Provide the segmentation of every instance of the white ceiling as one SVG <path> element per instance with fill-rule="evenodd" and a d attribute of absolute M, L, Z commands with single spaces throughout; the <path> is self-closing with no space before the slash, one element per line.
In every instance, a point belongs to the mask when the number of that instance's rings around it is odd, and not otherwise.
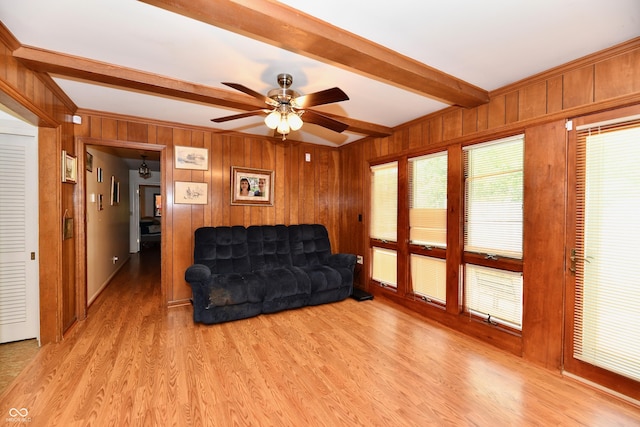
<path fill-rule="evenodd" d="M 341 116 L 392 127 L 445 108 L 446 104 L 350 70 L 321 62 L 134 0 L 0 0 L 0 19 L 21 44 L 82 57 L 231 91 L 220 82 L 236 82 L 262 93 L 277 86 L 276 75 L 286 71 L 294 76 L 293 88 L 302 94 L 337 86 L 347 93 L 351 100 L 313 108 Z M 486 90 L 490 91 L 588 54 L 640 36 L 640 0 L 458 0 L 438 1 L 396 0 L 392 1 L 364 0 L 285 0 L 286 4 Z M 55 80 L 79 108 L 103 111 L 260 135 L 271 135 L 259 116 L 217 124 L 209 119 L 244 112 L 236 110 L 144 93 L 54 75 Z M 307 123 L 301 130 L 290 135 L 290 139 L 328 145 L 337 145 L 363 138 L 360 134 L 346 132 L 338 134 Z"/>

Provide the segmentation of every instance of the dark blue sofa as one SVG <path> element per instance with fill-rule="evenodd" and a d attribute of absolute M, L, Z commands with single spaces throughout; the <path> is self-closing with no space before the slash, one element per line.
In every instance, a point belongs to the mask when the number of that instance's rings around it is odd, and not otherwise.
<path fill-rule="evenodd" d="M 332 254 L 327 229 L 322 225 L 316 224 L 282 225 L 203 227 L 195 231 L 194 263 L 185 271 L 185 278 L 192 288 L 192 298 L 195 322 L 211 324 L 246 318 L 261 314 L 343 300 L 352 294 L 356 256 L 352 254 Z"/>

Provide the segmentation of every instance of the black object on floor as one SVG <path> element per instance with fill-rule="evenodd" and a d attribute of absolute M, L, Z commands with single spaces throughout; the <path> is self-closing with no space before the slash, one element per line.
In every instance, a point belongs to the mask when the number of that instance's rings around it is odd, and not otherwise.
<path fill-rule="evenodd" d="M 371 300 L 373 299 L 373 295 L 369 293 L 358 288 L 354 287 L 352 292 L 351 297 L 352 298 L 358 301 L 362 301 Z"/>

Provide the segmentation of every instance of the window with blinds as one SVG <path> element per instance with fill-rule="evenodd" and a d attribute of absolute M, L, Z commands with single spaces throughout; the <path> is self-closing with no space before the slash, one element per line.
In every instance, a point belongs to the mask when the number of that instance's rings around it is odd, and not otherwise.
<path fill-rule="evenodd" d="M 376 247 L 372 248 L 372 279 L 385 286 L 397 288 L 397 252 L 393 250 Z"/>
<path fill-rule="evenodd" d="M 409 214 L 410 228 L 410 243 L 427 246 L 446 247 L 447 207 L 447 153 L 443 152 L 411 159 L 409 161 L 409 196 L 410 210 Z"/>
<path fill-rule="evenodd" d="M 502 324 L 520 330 L 522 325 L 523 285 L 522 273 L 506 271 L 469 264 L 465 264 L 465 306 L 470 313 L 483 318 L 494 324 Z"/>
<path fill-rule="evenodd" d="M 381 240 L 394 242 L 397 241 L 397 203 L 398 181 L 398 162 L 392 162 L 371 167 L 371 214 L 370 237 Z"/>
<path fill-rule="evenodd" d="M 573 337 L 574 345 L 574 358 L 636 380 L 640 380 L 640 284 L 637 265 L 638 247 L 640 240 L 640 169 L 637 164 L 640 157 L 640 118 L 636 117 L 620 123 L 604 123 L 577 130 L 577 205 L 576 232 L 577 238 L 575 251 L 576 263 L 574 323 Z"/>
<path fill-rule="evenodd" d="M 515 136 L 464 148 L 465 176 L 464 252 L 486 254 L 490 256 L 522 259 L 523 233 L 523 195 L 524 135 Z M 523 282 L 522 273 L 501 270 L 467 263 L 465 267 L 464 284 L 464 301 L 465 309 L 469 314 L 483 318 L 493 324 L 501 324 L 521 331 L 523 300 Z"/>
<path fill-rule="evenodd" d="M 386 242 L 397 242 L 398 161 L 371 167 L 371 213 L 370 238 Z M 372 249 L 372 279 L 385 286 L 397 288 L 397 251 L 389 248 L 374 247 Z"/>
<path fill-rule="evenodd" d="M 441 303 L 442 305 L 446 304 L 446 260 L 415 254 L 411 254 L 410 262 L 411 266 L 411 275 L 413 292 L 428 301 Z"/>
<path fill-rule="evenodd" d="M 524 134 L 487 143 L 465 147 L 465 208 L 464 231 L 464 251 L 482 253 L 522 259 L 523 202 L 523 180 Z"/>

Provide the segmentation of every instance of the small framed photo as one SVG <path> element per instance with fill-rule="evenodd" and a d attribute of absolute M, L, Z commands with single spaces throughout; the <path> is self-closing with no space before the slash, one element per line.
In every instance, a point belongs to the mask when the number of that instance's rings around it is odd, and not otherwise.
<path fill-rule="evenodd" d="M 161 194 L 155 192 L 154 197 L 154 217 L 161 217 L 162 215 L 162 198 Z"/>
<path fill-rule="evenodd" d="M 273 189 L 274 185 L 274 172 L 270 170 L 247 168 L 232 166 L 231 171 L 231 205 L 253 205 L 272 206 L 274 193 Z"/>
<path fill-rule="evenodd" d="M 119 181 L 116 181 L 115 176 L 111 176 L 111 206 L 115 206 L 119 205 L 120 201 L 120 185 Z"/>
<path fill-rule="evenodd" d="M 208 170 L 208 148 L 202 148 L 183 146 L 174 146 L 175 158 L 175 168 L 178 169 L 204 170 Z"/>
<path fill-rule="evenodd" d="M 63 233 L 63 240 L 65 240 L 69 239 L 73 237 L 73 218 L 64 218 Z"/>
<path fill-rule="evenodd" d="M 103 200 L 103 194 L 99 193 L 101 194 L 98 194 L 97 203 L 97 207 L 98 211 L 102 211 L 104 209 Z"/>
<path fill-rule="evenodd" d="M 90 172 L 93 172 L 93 156 L 91 153 L 87 152 L 86 152 L 86 162 L 85 160 L 86 166 L 86 170 Z"/>
<path fill-rule="evenodd" d="M 64 150 L 62 152 L 62 182 L 75 184 L 77 181 L 77 157 L 70 155 Z"/>
<path fill-rule="evenodd" d="M 99 167 L 97 169 L 97 174 L 96 176 L 97 182 L 102 183 L 103 181 L 103 169 Z"/>
<path fill-rule="evenodd" d="M 208 187 L 207 183 L 199 182 L 188 182 L 176 181 L 175 185 L 174 204 L 207 204 L 208 198 Z"/>

